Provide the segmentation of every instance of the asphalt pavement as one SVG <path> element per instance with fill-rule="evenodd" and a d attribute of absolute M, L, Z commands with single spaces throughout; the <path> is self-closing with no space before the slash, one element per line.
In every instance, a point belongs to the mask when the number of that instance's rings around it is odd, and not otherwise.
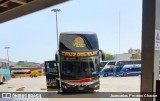
<path fill-rule="evenodd" d="M 70 94 L 61 94 L 54 91 L 50 91 L 50 95 L 46 95 L 51 98 L 25 98 L 27 99 L 23 98 L 24 99 L 18 98 L 15 99 L 11 98 L 1 98 L 0 101 L 54 101 L 65 101 L 81 101 L 85 100 L 90 101 L 140 101 L 140 99 L 138 98 L 108 98 L 107 96 L 113 95 L 117 92 L 139 92 L 140 90 L 140 77 L 138 76 L 135 76 L 131 77 L 101 77 L 100 80 L 100 88 L 98 91 L 89 93 Z M 12 78 L 9 82 L 3 83 L 5 84 L 0 85 L 0 91 L 3 92 L 16 92 L 20 93 L 29 92 L 42 92 L 42 94 L 48 94 L 46 89 L 46 80 L 45 76 L 41 76 L 43 77 L 32 78 L 28 77 L 20 78 Z M 98 94 L 102 94 L 102 96 L 96 95 Z M 106 93 L 108 92 L 110 92 L 111 93 Z M 89 95 L 89 99 L 88 97 Z M 106 97 L 105 95 L 106 94 Z M 109 94 L 111 95 L 108 95 Z"/>

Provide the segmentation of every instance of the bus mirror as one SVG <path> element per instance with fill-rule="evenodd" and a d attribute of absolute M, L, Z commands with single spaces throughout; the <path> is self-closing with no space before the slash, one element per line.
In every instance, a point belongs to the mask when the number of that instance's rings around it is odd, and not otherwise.
<path fill-rule="evenodd" d="M 105 61 L 105 55 L 106 54 L 102 53 L 102 61 Z"/>
<path fill-rule="evenodd" d="M 58 50 L 55 55 L 55 61 L 58 62 L 59 62 L 59 59 Z"/>
<path fill-rule="evenodd" d="M 100 52 L 102 61 L 105 61 L 105 55 L 103 51 L 101 49 Z"/>

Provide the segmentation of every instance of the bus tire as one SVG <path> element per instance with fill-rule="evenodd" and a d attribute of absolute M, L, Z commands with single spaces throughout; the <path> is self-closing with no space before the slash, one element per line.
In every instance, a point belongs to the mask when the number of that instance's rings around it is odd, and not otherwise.
<path fill-rule="evenodd" d="M 66 89 L 62 89 L 63 94 L 64 93 L 68 93 L 70 91 Z"/>
<path fill-rule="evenodd" d="M 107 73 L 103 75 L 105 76 L 103 77 L 108 77 L 108 73 Z"/>
<path fill-rule="evenodd" d="M 123 73 L 123 77 L 126 77 L 127 75 L 127 73 Z"/>

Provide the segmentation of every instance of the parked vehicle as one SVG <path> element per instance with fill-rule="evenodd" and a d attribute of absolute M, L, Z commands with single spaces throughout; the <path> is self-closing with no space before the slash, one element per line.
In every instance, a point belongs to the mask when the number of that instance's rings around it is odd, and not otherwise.
<path fill-rule="evenodd" d="M 124 65 L 130 65 L 137 64 L 141 64 L 141 60 L 139 59 L 135 59 L 133 60 L 123 60 L 109 61 L 99 73 L 101 77 L 102 75 L 103 77 L 112 76 L 119 76 L 115 74 L 120 71 Z"/>
<path fill-rule="evenodd" d="M 99 49 L 98 38 L 96 33 L 86 32 L 65 32 L 60 34 L 59 41 L 59 48 L 57 52 L 55 57 L 55 61 L 45 61 L 46 80 L 47 84 L 47 90 L 50 89 L 54 89 L 58 91 L 60 90 L 63 92 L 77 92 L 98 90 L 100 87 L 99 73 L 100 67 L 100 61 L 101 57 L 103 62 L 104 57 L 102 50 Z"/>
<path fill-rule="evenodd" d="M 114 65 L 107 65 L 99 72 L 100 76 L 106 77 L 114 75 L 115 71 L 114 73 Z"/>
<path fill-rule="evenodd" d="M 115 66 L 120 67 L 118 68 L 122 68 L 124 65 L 131 64 L 141 64 L 141 59 L 133 59 L 131 60 L 120 60 L 116 61 Z"/>
<path fill-rule="evenodd" d="M 34 70 L 32 72 L 31 70 L 30 77 L 35 77 L 42 76 L 42 71 Z"/>
<path fill-rule="evenodd" d="M 2 83 L 9 81 L 11 77 L 10 74 L 10 69 L 8 65 L 8 63 L 4 62 L 0 62 L 0 84 L 4 84 Z"/>
<path fill-rule="evenodd" d="M 115 65 L 117 62 L 117 60 L 112 60 L 110 61 L 102 61 L 100 64 L 100 70 L 102 70 L 104 68 L 108 68 L 108 66 Z"/>
<path fill-rule="evenodd" d="M 109 63 L 109 61 L 100 61 L 100 70 L 102 70 L 105 66 L 105 65 Z"/>
<path fill-rule="evenodd" d="M 136 76 L 141 75 L 141 64 L 133 64 L 129 65 L 124 65 L 120 70 L 117 66 L 115 69 L 116 71 L 115 75 L 118 76 L 124 76 L 122 77 L 131 76 Z"/>

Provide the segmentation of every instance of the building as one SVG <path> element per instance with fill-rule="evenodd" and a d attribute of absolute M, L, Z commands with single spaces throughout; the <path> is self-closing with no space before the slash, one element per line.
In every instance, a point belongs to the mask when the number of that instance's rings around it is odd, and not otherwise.
<path fill-rule="evenodd" d="M 128 51 L 129 54 L 140 54 L 141 52 L 141 50 L 139 49 L 134 49 L 130 48 Z"/>
<path fill-rule="evenodd" d="M 141 54 L 141 50 L 139 49 L 134 49 L 130 48 L 128 51 L 128 53 L 118 54 L 116 54 L 114 55 L 115 59 L 113 60 L 130 60 L 133 54 Z"/>
<path fill-rule="evenodd" d="M 9 60 L 9 65 L 13 67 L 14 65 L 15 67 L 16 62 L 10 61 Z M 0 59 L 0 62 L 3 62 L 8 63 L 8 60 L 6 59 Z"/>
<path fill-rule="evenodd" d="M 132 55 L 133 54 L 128 53 L 124 53 L 122 54 L 116 54 L 114 55 L 115 59 L 113 60 L 129 60 Z"/>

